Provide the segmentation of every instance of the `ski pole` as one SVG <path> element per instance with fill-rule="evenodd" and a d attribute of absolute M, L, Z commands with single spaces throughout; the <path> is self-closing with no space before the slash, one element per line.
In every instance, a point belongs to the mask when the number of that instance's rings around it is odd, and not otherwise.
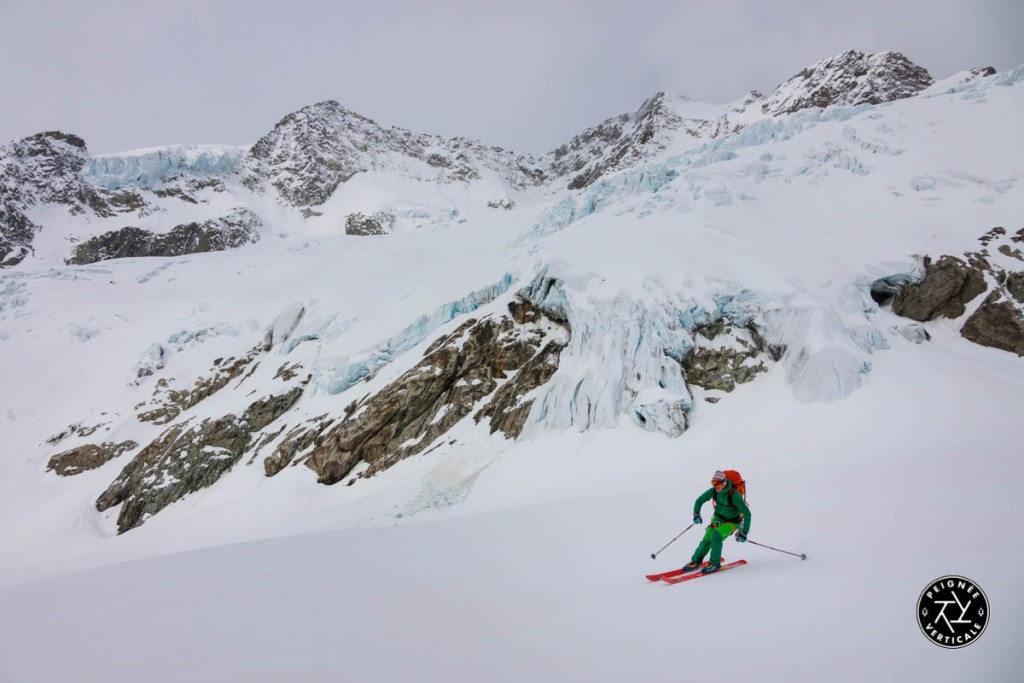
<path fill-rule="evenodd" d="M 799 554 L 779 549 L 753 541 L 748 539 L 747 543 L 751 543 L 755 545 L 773 550 L 779 552 L 795 556 L 801 558 L 801 560 L 806 560 L 807 558 L 806 554 Z"/>
<path fill-rule="evenodd" d="M 686 528 L 664 546 L 656 552 L 651 554 L 651 559 L 656 559 L 656 556 L 680 537 L 687 531 L 695 525 L 692 524 Z"/>

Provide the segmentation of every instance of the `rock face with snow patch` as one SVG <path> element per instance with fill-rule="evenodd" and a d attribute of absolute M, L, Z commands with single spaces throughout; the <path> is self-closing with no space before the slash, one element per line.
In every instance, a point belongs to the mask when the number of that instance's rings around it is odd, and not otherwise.
<path fill-rule="evenodd" d="M 913 96 L 935 82 L 927 70 L 913 63 L 900 53 L 888 51 L 875 54 L 866 54 L 851 50 L 829 59 L 823 60 L 805 69 L 778 87 L 761 105 L 763 113 L 772 115 L 785 114 L 813 107 L 850 106 L 862 104 L 878 104 Z"/>
<path fill-rule="evenodd" d="M 746 328 L 736 328 L 723 319 L 697 327 L 693 334 L 695 345 L 683 362 L 687 383 L 706 389 L 732 392 L 738 384 L 750 382 L 759 374 L 768 370 L 763 358 L 767 355 L 776 361 L 780 359 L 785 349 L 768 346 L 754 324 L 750 322 Z"/>
<path fill-rule="evenodd" d="M 232 380 L 240 376 L 245 371 L 254 372 L 260 355 L 270 350 L 273 342 L 269 335 L 263 342 L 239 357 L 221 358 L 216 359 L 210 375 L 198 378 L 190 389 L 174 389 L 164 377 L 157 382 L 155 395 L 150 403 L 138 404 L 137 409 L 147 408 L 138 413 L 139 421 L 161 425 L 170 423 L 181 414 L 222 389 Z"/>
<path fill-rule="evenodd" d="M 32 244 L 35 234 L 41 228 L 24 215 L 29 207 L 53 203 L 63 204 L 80 213 L 86 200 L 77 176 L 87 158 L 85 143 L 81 138 L 56 131 L 50 131 L 18 140 L 0 148 L 0 265 L 9 266 L 19 262 L 32 252 Z"/>
<path fill-rule="evenodd" d="M 186 495 L 212 485 L 239 460 L 250 447 L 253 436 L 288 410 L 302 394 L 302 388 L 297 387 L 282 395 L 272 396 L 250 404 L 241 417 L 231 414 L 193 424 L 188 421 L 172 426 L 146 447 L 129 463 L 96 502 L 97 509 L 102 512 L 116 505 L 122 506 L 118 516 L 118 532 L 123 533 L 142 524 L 145 520 Z"/>
<path fill-rule="evenodd" d="M 27 137 L 0 148 L 0 266 L 14 265 L 32 253 L 35 234 L 46 227 L 34 223 L 27 215 L 35 207 L 59 205 L 73 216 L 89 216 L 107 218 L 129 213 L 145 216 L 155 212 L 152 202 L 162 197 L 175 197 L 189 203 L 197 204 L 196 194 L 205 189 L 224 191 L 221 179 L 213 177 L 194 178 L 181 175 L 168 178 L 162 176 L 151 181 L 138 175 L 139 169 L 131 166 L 130 160 L 137 162 L 137 156 L 90 158 L 85 142 L 77 136 L 53 131 Z M 121 236 L 122 242 L 143 239 L 138 234 Z M 120 169 L 120 175 L 113 179 L 111 168 Z M 161 156 L 162 151 L 147 156 Z M 108 241 L 115 238 L 105 235 Z"/>
<path fill-rule="evenodd" d="M 662 92 L 649 99 L 635 112 L 613 117 L 581 133 L 551 153 L 549 174 L 558 177 L 569 177 L 568 189 L 580 189 L 588 186 L 604 175 L 633 165 L 663 148 L 669 140 L 668 134 L 684 126 L 684 120 L 672 108 L 669 96 Z M 690 135 L 696 135 L 712 126 L 709 121 L 688 121 Z"/>
<path fill-rule="evenodd" d="M 62 476 L 70 476 L 89 470 L 95 469 L 126 452 L 138 447 L 137 443 L 129 440 L 121 443 L 105 442 L 99 445 L 87 444 L 56 455 L 50 458 L 47 468 Z"/>
<path fill-rule="evenodd" d="M 939 317 L 959 318 L 967 311 L 967 305 L 991 287 L 990 293 L 966 320 L 960 330 L 963 337 L 978 344 L 1024 355 L 1024 228 L 1009 236 L 1003 227 L 996 227 L 981 237 L 982 249 L 976 252 L 967 252 L 963 259 L 944 255 L 935 264 L 926 256 L 924 276 L 918 281 L 909 283 L 897 292 L 892 302 L 893 312 L 921 321 L 933 320 Z"/>
<path fill-rule="evenodd" d="M 1024 357 L 1024 307 L 1020 299 L 1016 304 L 1001 291 L 994 291 L 985 300 L 975 313 L 968 318 L 961 330 L 962 336 L 978 344 L 1011 352 Z"/>
<path fill-rule="evenodd" d="M 350 214 L 346 219 L 345 233 L 349 235 L 366 236 L 387 234 L 395 224 L 395 217 L 385 212 L 377 212 L 371 215 L 367 215 L 360 213 Z"/>
<path fill-rule="evenodd" d="M 908 284 L 900 289 L 895 295 L 892 302 L 893 311 L 898 314 L 921 322 L 933 320 L 939 317 L 956 318 L 964 313 L 967 304 L 987 289 L 983 274 L 978 269 L 969 267 L 963 260 L 949 256 L 944 256 L 934 263 L 927 256 L 924 261 L 925 275 L 920 281 Z"/>
<path fill-rule="evenodd" d="M 89 157 L 85 142 L 78 136 L 57 131 L 49 131 L 18 140 L 0 149 L 2 156 L 0 163 L 0 180 L 3 184 L 5 200 L 10 200 L 26 206 L 53 203 L 63 204 L 80 212 L 89 199 L 83 195 L 79 174 Z"/>
<path fill-rule="evenodd" d="M 0 267 L 12 266 L 19 263 L 32 252 L 32 245 L 35 234 L 40 228 L 23 214 L 15 204 L 0 200 Z"/>
<path fill-rule="evenodd" d="M 450 335 L 434 342 L 421 362 L 385 388 L 354 408 L 352 415 L 316 439 L 316 445 L 305 464 L 317 473 L 320 483 L 333 484 L 343 480 L 360 461 L 369 464 L 363 476 L 369 476 L 427 448 L 461 420 L 477 409 L 476 421 L 490 418 L 492 431 L 500 429 L 509 436 L 517 436 L 531 405 L 522 398 L 532 389 L 547 381 L 557 368 L 559 354 L 568 337 L 566 327 L 528 309 L 528 304 L 520 302 L 505 316 L 469 320 Z M 285 463 L 276 463 L 274 468 L 280 470 Z"/>
<path fill-rule="evenodd" d="M 231 249 L 259 241 L 262 222 L 256 214 L 246 208 L 238 208 L 225 215 L 215 219 L 178 225 L 165 234 L 157 234 L 134 227 L 127 227 L 92 238 L 76 246 L 73 256 L 67 260 L 68 264 L 83 265 L 116 258 L 159 256 L 166 257 Z"/>
<path fill-rule="evenodd" d="M 298 207 L 320 206 L 343 184 L 359 173 L 382 169 L 397 171 L 407 176 L 445 183 L 473 181 L 480 178 L 485 169 L 497 174 L 515 188 L 542 183 L 544 176 L 530 158 L 461 138 L 449 139 L 428 135 L 418 135 L 397 127 L 385 128 L 368 118 L 346 109 L 333 100 L 305 107 L 285 117 L 251 148 L 245 159 L 246 185 L 257 190 L 265 183 L 271 185 L 285 202 Z"/>

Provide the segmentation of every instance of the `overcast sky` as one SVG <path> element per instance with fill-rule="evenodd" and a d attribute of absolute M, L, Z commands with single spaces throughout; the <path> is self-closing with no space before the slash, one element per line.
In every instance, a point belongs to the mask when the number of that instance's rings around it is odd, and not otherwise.
<path fill-rule="evenodd" d="M 626 1 L 496 0 L 236 0 L 0 0 L 0 143 L 52 128 L 81 135 L 94 154 L 179 143 L 250 144 L 269 131 L 281 117 L 307 104 L 332 99 L 385 125 L 398 125 L 414 131 L 466 136 L 521 151 L 544 152 L 609 116 L 635 109 L 649 96 L 663 89 L 714 103 L 734 100 L 755 89 L 767 92 L 808 65 L 847 50 L 898 50 L 939 78 L 973 67 L 992 65 L 1001 71 L 1024 63 L 1024 0 L 861 0 L 857 3 L 819 0 L 630 0 Z"/>

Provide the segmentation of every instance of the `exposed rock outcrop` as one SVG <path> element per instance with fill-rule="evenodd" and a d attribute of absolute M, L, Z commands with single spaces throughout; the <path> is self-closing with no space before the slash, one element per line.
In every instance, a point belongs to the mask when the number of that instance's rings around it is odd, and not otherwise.
<path fill-rule="evenodd" d="M 149 403 L 152 407 L 139 413 L 137 418 L 143 422 L 151 422 L 155 424 L 166 424 L 174 420 L 178 415 L 201 402 L 224 387 L 247 370 L 253 372 L 258 364 L 254 365 L 258 357 L 272 348 L 273 340 L 272 330 L 263 342 L 239 358 L 216 359 L 210 375 L 198 378 L 191 389 L 183 390 L 170 388 L 170 383 L 165 379 L 159 380 L 153 400 Z M 140 408 L 147 407 L 145 403 L 135 407 Z"/>
<path fill-rule="evenodd" d="M 325 415 L 314 419 L 292 429 L 288 433 L 277 447 L 272 455 L 264 459 L 264 470 L 267 477 L 273 477 L 298 458 L 303 458 L 309 455 L 309 449 L 314 446 L 318 438 L 333 421 Z"/>
<path fill-rule="evenodd" d="M 752 381 L 758 374 L 767 371 L 766 356 L 777 362 L 785 350 L 767 345 L 762 335 L 752 322 L 746 328 L 737 327 L 721 319 L 695 329 L 693 334 L 695 345 L 682 361 L 687 383 L 708 390 L 733 391 L 737 385 Z"/>
<path fill-rule="evenodd" d="M 21 139 L 0 148 L 0 185 L 4 190 L 4 196 L 20 206 L 55 203 L 65 205 L 75 213 L 82 213 L 87 202 L 79 175 L 88 158 L 88 153 L 84 140 L 78 136 L 57 131 L 48 131 Z"/>
<path fill-rule="evenodd" d="M 18 264 L 32 252 L 32 245 L 35 233 L 41 228 L 30 220 L 15 206 L 7 202 L 6 198 L 0 198 L 0 267 L 12 266 Z"/>
<path fill-rule="evenodd" d="M 105 442 L 99 445 L 88 444 L 64 452 L 51 457 L 48 463 L 47 470 L 51 470 L 61 476 L 71 476 L 89 470 L 95 469 L 126 452 L 138 447 L 136 442 L 130 440 L 119 443 Z"/>
<path fill-rule="evenodd" d="M 893 296 L 892 307 L 894 312 L 923 322 L 941 317 L 958 318 L 966 312 L 967 305 L 980 294 L 992 288 L 987 297 L 970 315 L 960 329 L 963 337 L 978 344 L 1011 352 L 1024 356 L 1024 258 L 1017 245 L 1024 243 L 1024 228 L 1009 236 L 1003 227 L 995 227 L 980 238 L 982 249 L 976 252 L 966 252 L 963 259 L 944 255 L 935 264 L 925 257 L 925 273 L 922 280 L 905 285 Z"/>
<path fill-rule="evenodd" d="M 117 258 L 159 256 L 177 256 L 236 248 L 259 240 L 262 222 L 257 215 L 247 209 L 238 208 L 219 218 L 201 222 L 178 225 L 166 234 L 157 234 L 134 227 L 127 227 L 92 238 L 78 245 L 67 263 L 81 265 Z"/>
<path fill-rule="evenodd" d="M 963 314 L 967 304 L 987 289 L 983 274 L 960 259 L 949 256 L 943 256 L 934 264 L 928 256 L 924 259 L 925 275 L 920 281 L 908 284 L 897 291 L 892 302 L 892 308 L 895 313 L 921 322 L 932 320 L 940 317 L 955 318 Z"/>
<path fill-rule="evenodd" d="M 359 213 L 350 214 L 346 219 L 345 233 L 349 235 L 367 236 L 372 235 L 383 235 L 388 233 L 394 227 L 395 217 L 389 213 L 383 212 L 376 212 L 371 215 Z"/>
<path fill-rule="evenodd" d="M 999 291 L 993 291 L 982 304 L 967 320 L 961 330 L 961 335 L 967 339 L 981 345 L 1004 350 L 1024 357 L 1024 314 L 1020 305 L 1016 306 Z"/>
<path fill-rule="evenodd" d="M 87 158 L 84 141 L 77 136 L 51 131 L 21 139 L 0 147 L 0 267 L 15 265 L 31 253 L 35 234 L 42 228 L 26 216 L 27 209 L 35 205 L 53 203 L 64 204 L 74 213 L 81 213 L 86 202 L 78 175 Z"/>
<path fill-rule="evenodd" d="M 343 480 L 360 461 L 369 464 L 362 476 L 369 476 L 427 448 L 438 438 L 478 407 L 477 421 L 490 418 L 492 431 L 499 429 L 509 435 L 518 435 L 531 403 L 524 396 L 554 373 L 560 351 L 568 341 L 568 327 L 542 315 L 525 313 L 529 304 L 518 302 L 510 309 L 520 320 L 534 320 L 521 325 L 509 316 L 468 320 L 452 334 L 435 342 L 420 363 L 383 389 L 357 406 L 349 417 L 320 436 L 306 462 L 322 483 L 333 484 Z"/>
<path fill-rule="evenodd" d="M 100 512 L 121 504 L 117 522 L 119 534 L 143 524 L 145 520 L 186 495 L 212 485 L 237 462 L 250 447 L 254 433 L 266 427 L 294 405 L 303 392 L 298 386 L 283 395 L 270 397 L 252 403 L 240 418 L 232 413 L 217 419 L 207 419 L 194 426 L 189 420 L 171 427 L 145 448 L 129 463 L 96 501 L 96 507 Z"/>

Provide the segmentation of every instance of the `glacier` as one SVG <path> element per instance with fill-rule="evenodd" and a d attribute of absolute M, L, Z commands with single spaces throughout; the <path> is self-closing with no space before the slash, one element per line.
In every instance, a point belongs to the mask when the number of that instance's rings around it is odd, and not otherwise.
<path fill-rule="evenodd" d="M 556 302 L 556 310 L 570 321 L 571 338 L 560 359 L 558 371 L 544 387 L 532 407 L 524 434 L 536 433 L 540 429 L 573 427 L 581 431 L 596 427 L 613 428 L 626 413 L 641 428 L 674 436 L 682 434 L 687 425 L 687 414 L 692 410 L 692 399 L 678 360 L 694 343 L 679 320 L 679 311 L 668 305 L 649 304 L 602 286 L 592 278 L 560 278 L 558 286 L 549 285 L 548 272 L 544 270 L 544 278 L 536 280 L 527 293 L 545 292 L 540 306 Z"/>
<path fill-rule="evenodd" d="M 571 339 L 561 356 L 558 372 L 541 391 L 532 408 L 524 434 L 534 434 L 543 429 L 574 429 L 613 428 L 624 414 L 644 430 L 675 437 L 686 431 L 695 404 L 682 365 L 695 346 L 694 335 L 700 327 L 723 321 L 737 328 L 757 327 L 770 348 L 779 348 L 787 382 L 800 402 L 828 402 L 842 399 L 858 389 L 871 369 L 870 357 L 875 351 L 889 348 L 888 337 L 869 320 L 878 308 L 870 303 L 868 280 L 850 286 L 829 301 L 808 301 L 803 294 L 778 294 L 751 291 L 735 283 L 690 279 L 686 291 L 670 292 L 653 279 L 645 282 L 646 297 L 629 296 L 595 277 L 570 275 L 562 264 L 542 271 L 522 293 L 540 308 L 570 321 Z"/>
<path fill-rule="evenodd" d="M 703 178 L 692 175 L 692 171 L 739 158 L 741 152 L 746 149 L 788 140 L 823 123 L 849 121 L 880 105 L 862 105 L 803 111 L 773 119 L 767 119 L 747 124 L 736 133 L 707 142 L 696 148 L 667 158 L 663 161 L 625 170 L 600 179 L 581 192 L 567 196 L 545 212 L 535 223 L 524 239 L 537 239 L 564 229 L 570 225 L 612 206 L 622 207 L 624 199 L 642 195 L 654 196 L 682 176 L 689 179 L 694 200 L 704 194 L 714 206 L 730 206 L 734 195 L 726 186 L 721 186 L 704 191 Z M 802 175 L 825 163 L 866 176 L 869 171 L 855 156 L 834 143 L 829 143 L 821 150 L 815 150 L 808 155 L 810 163 L 796 168 L 794 175 Z M 767 152 L 759 155 L 759 162 L 740 170 L 741 174 L 768 177 L 773 171 L 766 163 L 773 160 L 772 154 Z M 854 128 L 847 126 L 841 134 L 850 143 L 863 147 L 872 145 L 861 140 Z M 885 148 L 880 150 L 892 154 L 901 154 L 902 150 Z M 646 205 L 638 217 L 649 215 L 651 207 Z M 670 205 L 676 200 L 667 195 L 661 201 Z M 739 199 L 751 199 L 748 195 L 739 194 Z"/>
<path fill-rule="evenodd" d="M 152 189 L 161 183 L 176 176 L 185 174 L 198 177 L 220 177 L 239 173 L 242 169 L 243 158 L 248 148 L 214 145 L 181 145 L 113 155 L 99 155 L 91 157 L 81 171 L 82 181 L 111 190 L 126 188 Z"/>

